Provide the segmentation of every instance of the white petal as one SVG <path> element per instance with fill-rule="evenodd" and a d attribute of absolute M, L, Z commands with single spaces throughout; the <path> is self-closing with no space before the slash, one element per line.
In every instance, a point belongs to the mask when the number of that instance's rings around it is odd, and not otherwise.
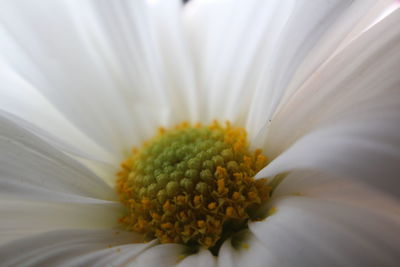
<path fill-rule="evenodd" d="M 330 59 L 334 55 L 356 38 L 371 24 L 380 16 L 382 12 L 393 4 L 393 0 L 363 0 L 359 1 L 353 1 L 340 17 L 315 46 L 299 67 L 284 93 L 284 97 L 281 101 L 283 104 L 301 85 L 308 78 L 324 63 Z M 261 121 L 264 125 L 269 123 L 267 123 Z"/>
<path fill-rule="evenodd" d="M 400 259 L 400 242 L 398 238 L 400 231 L 400 215 L 385 211 L 384 207 L 378 210 L 358 207 L 341 203 L 316 198 L 298 197 L 290 197 L 277 200 L 274 204 L 277 210 L 274 214 L 263 221 L 249 224 L 250 229 L 270 253 L 282 261 L 268 266 L 393 266 L 397 266 Z"/>
<path fill-rule="evenodd" d="M 0 117 L 0 149 L 2 153 L 0 155 L 0 194 L 19 199 L 24 198 L 28 199 L 66 201 L 78 196 L 87 198 L 112 199 L 116 199 L 115 193 L 108 185 L 79 163 L 19 126 L 13 122 L 1 116 Z"/>
<path fill-rule="evenodd" d="M 366 31 L 385 17 L 391 13 L 399 7 L 399 2 L 396 0 L 379 0 L 375 2 L 375 6 L 369 10 L 369 12 L 364 14 L 362 18 L 358 21 L 357 25 L 341 44 L 337 49 L 336 52 L 340 51 L 343 47 L 347 46 L 350 42 L 357 38 Z"/>
<path fill-rule="evenodd" d="M 76 258 L 71 264 L 71 266 L 88 266 L 88 264 L 91 266 L 125 266 L 136 257 L 146 249 L 153 246 L 156 242 L 152 241 L 152 242 L 144 244 L 131 244 L 120 246 L 113 247 L 113 249 L 108 249 L 99 251 L 95 253 L 88 254 L 83 257 Z M 135 240 L 131 239 L 126 243 L 131 243 Z"/>
<path fill-rule="evenodd" d="M 112 230 L 59 230 L 23 239 L 4 245 L 0 247 L 0 257 L 2 260 L 2 266 L 121 266 L 133 259 L 154 243 L 141 243 L 140 238 L 136 235 L 131 233 Z"/>
<path fill-rule="evenodd" d="M 0 112 L 3 116 L 12 117 L 14 121 L 18 117 L 21 125 L 37 135 L 42 137 L 49 141 L 53 141 L 53 144 L 66 151 L 75 155 L 93 160 L 111 163 L 118 162 L 118 158 L 108 154 L 91 140 L 77 129 L 64 117 L 30 84 L 8 66 L 4 65 L 0 65 Z"/>
<path fill-rule="evenodd" d="M 240 238 L 234 246 L 231 240 L 239 237 L 234 237 L 224 242 L 219 252 L 218 259 L 218 266 L 223 267 L 231 267 L 238 266 L 236 267 L 247 266 L 258 267 L 269 266 L 284 266 L 284 259 L 279 259 L 279 263 L 277 260 L 276 255 L 271 254 L 269 250 L 249 231 L 245 231 L 239 234 Z"/>
<path fill-rule="evenodd" d="M 183 31 L 182 18 L 182 0 L 148 0 L 150 4 L 151 17 L 155 19 L 155 32 L 154 36 L 164 64 L 165 64 L 165 77 L 164 89 L 170 92 L 167 94 L 172 110 L 171 119 L 173 123 L 180 123 L 186 121 L 198 122 L 199 118 L 198 95 L 198 90 L 196 83 L 196 79 L 194 71 L 194 67 L 190 57 L 189 47 Z"/>
<path fill-rule="evenodd" d="M 266 141 L 265 150 L 272 159 L 282 154 L 257 175 L 259 177 L 272 175 L 289 170 L 310 168 L 362 180 L 395 193 L 400 194 L 395 187 L 400 169 L 400 139 L 398 133 L 400 129 L 400 90 L 400 77 L 398 73 L 400 69 L 400 30 L 397 26 L 400 22 L 400 9 L 375 26 L 350 45 L 316 73 L 283 107 L 273 120 Z"/>
<path fill-rule="evenodd" d="M 129 266 L 151 267 L 166 266 L 164 267 L 171 266 L 175 266 L 185 257 L 186 253 L 186 247 L 182 245 L 176 244 L 162 244 L 152 247 L 145 251 L 132 261 L 131 261 Z"/>
<path fill-rule="evenodd" d="M 216 257 L 213 256 L 209 250 L 203 249 L 200 251 L 192 255 L 188 256 L 181 261 L 177 266 L 178 267 L 206 267 L 204 266 L 211 267 L 215 267 L 217 266 L 217 262 Z"/>
<path fill-rule="evenodd" d="M 287 87 L 283 87 L 274 104 L 274 108 L 278 108 L 280 104 L 285 103 L 285 100 L 294 94 L 301 86 L 318 68 L 344 47 L 345 47 L 352 41 L 380 16 L 382 12 L 393 4 L 393 0 L 358 0 L 349 2 L 348 5 L 334 22 L 331 27 L 327 28 L 320 38 L 304 57 L 302 62 L 299 64 L 297 69 L 293 72 L 293 76 L 287 80 Z M 260 96 L 265 88 L 260 88 L 259 95 L 255 96 L 251 106 L 252 114 L 249 115 L 247 126 L 251 131 L 251 138 L 257 138 L 252 146 L 257 147 L 261 146 L 259 142 L 268 130 L 270 123 L 276 109 L 270 109 L 267 114 L 265 110 L 269 108 L 265 103 L 271 95 L 264 93 L 264 98 Z M 295 24 L 293 30 L 297 36 L 298 27 Z M 305 14 L 306 19 L 309 14 Z M 293 62 L 288 63 L 293 65 Z M 304 49 L 302 47 L 297 49 Z M 319 27 L 319 25 L 314 26 Z"/>
<path fill-rule="evenodd" d="M 171 92 L 165 89 L 170 83 L 165 72 L 169 68 L 165 65 L 155 37 L 155 18 L 150 11 L 148 3 L 144 1 L 82 1 L 78 3 L 73 1 L 43 1 L 37 3 L 21 0 L 9 2 L 2 2 L 0 8 L 2 35 L 0 39 L 1 57 L 37 89 L 79 129 L 108 151 L 120 157 L 122 152 L 127 152 L 133 144 L 137 144 L 153 135 L 155 128 L 167 122 L 169 113 L 178 113 L 173 109 L 181 106 L 171 107 L 168 98 Z M 173 12 L 175 6 L 173 2 L 166 12 Z M 173 15 L 163 17 L 172 19 Z"/>
<path fill-rule="evenodd" d="M 118 218 L 122 216 L 122 208 L 120 204 L 116 203 L 99 203 L 95 204 L 77 203 L 51 203 L 27 201 L 16 200 L 12 200 L 0 197 L 0 212 L 1 216 L 0 225 L 0 242 L 1 244 L 21 238 L 27 237 L 36 234 L 54 230 L 67 229 L 111 229 L 118 226 Z"/>
<path fill-rule="evenodd" d="M 208 120 L 216 118 L 233 120 L 238 123 L 245 124 L 247 116 L 250 112 L 247 128 L 252 138 L 258 131 L 272 115 L 283 94 L 285 88 L 299 65 L 310 52 L 318 41 L 337 19 L 344 16 L 350 20 L 345 25 L 337 26 L 335 38 L 331 38 L 333 48 L 350 29 L 361 15 L 360 10 L 366 10 L 372 6 L 372 1 L 263 1 L 252 0 L 248 1 L 224 0 L 226 1 L 191 1 L 185 9 L 185 23 L 192 47 L 194 60 L 199 78 L 199 87 L 203 92 L 199 100 L 204 112 L 203 119 Z"/>
<path fill-rule="evenodd" d="M 368 209 L 382 209 L 389 213 L 400 214 L 400 206 L 397 199 L 391 197 L 377 190 L 362 183 L 353 181 L 345 178 L 346 177 L 339 177 L 313 171 L 294 171 L 286 176 L 273 193 L 273 198 L 297 195 L 333 201 L 341 203 Z"/>

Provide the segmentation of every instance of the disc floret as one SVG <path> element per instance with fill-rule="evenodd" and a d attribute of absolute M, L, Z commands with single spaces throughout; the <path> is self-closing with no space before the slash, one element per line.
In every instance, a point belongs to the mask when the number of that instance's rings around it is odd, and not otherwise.
<path fill-rule="evenodd" d="M 162 243 L 173 243 L 196 244 L 211 248 L 232 228 L 245 226 L 248 220 L 252 218 L 251 211 L 267 201 L 269 196 L 270 189 L 266 184 L 266 179 L 254 180 L 254 175 L 267 164 L 266 157 L 262 155 L 261 150 L 250 152 L 248 148 L 246 133 L 244 129 L 231 126 L 228 122 L 224 127 L 216 122 L 208 126 L 181 124 L 170 130 L 160 128 L 157 136 L 147 142 L 139 149 L 133 149 L 132 155 L 122 163 L 122 170 L 118 174 L 117 190 L 122 202 L 127 208 L 127 214 L 120 219 L 127 229 L 144 234 L 151 238 L 156 238 Z"/>

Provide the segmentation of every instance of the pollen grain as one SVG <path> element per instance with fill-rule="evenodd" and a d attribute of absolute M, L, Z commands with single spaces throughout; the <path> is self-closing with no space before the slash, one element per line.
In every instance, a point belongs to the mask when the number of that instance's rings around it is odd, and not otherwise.
<path fill-rule="evenodd" d="M 236 226 L 245 226 L 251 217 L 251 211 L 267 201 L 271 188 L 267 186 L 266 179 L 254 180 L 254 175 L 267 164 L 267 160 L 260 149 L 250 153 L 248 146 L 246 132 L 243 128 L 233 126 L 228 122 L 224 125 L 214 121 L 211 125 L 205 126 L 198 124 L 193 126 L 185 122 L 171 129 L 160 128 L 156 136 L 143 144 L 140 148 L 132 150 L 132 154 L 121 164 L 121 169 L 118 174 L 117 189 L 121 202 L 125 205 L 127 213 L 119 220 L 126 229 L 143 234 L 150 238 L 156 238 L 162 243 L 172 243 L 195 244 L 210 248 L 214 246 L 222 238 Z"/>

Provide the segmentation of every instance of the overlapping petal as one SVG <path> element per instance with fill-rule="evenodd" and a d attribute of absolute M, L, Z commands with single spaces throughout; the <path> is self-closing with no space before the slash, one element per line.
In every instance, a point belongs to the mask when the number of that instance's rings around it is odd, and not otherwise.
<path fill-rule="evenodd" d="M 274 195 L 274 199 L 270 206 L 276 211 L 264 221 L 249 224 L 250 230 L 263 245 L 265 250 L 264 255 L 272 255 L 263 257 L 265 266 L 291 266 L 295 265 L 306 266 L 397 266 L 399 255 L 400 210 L 397 200 L 370 188 L 339 177 L 332 177 L 325 174 L 313 172 L 293 172 L 281 184 Z"/>
<path fill-rule="evenodd" d="M 53 143 L 63 150 L 78 156 L 110 164 L 116 161 L 117 157 L 107 153 L 87 136 L 86 136 L 69 122 L 57 109 L 46 100 L 34 86 L 27 81 L 14 69 L 4 64 L 0 64 L 0 111 L 1 115 L 25 125 L 25 128 L 48 141 L 54 141 Z"/>
<path fill-rule="evenodd" d="M 323 66 L 284 104 L 272 120 L 265 142 L 266 151 L 273 160 L 257 177 L 266 176 L 295 169 L 312 169 L 324 171 L 364 181 L 398 195 L 400 191 L 396 187 L 400 170 L 400 141 L 398 133 L 400 129 L 400 77 L 398 73 L 400 66 L 400 50 L 397 49 L 400 44 L 400 31 L 398 25 L 400 21 L 400 10 L 397 10 L 354 41 L 335 57 Z"/>
<path fill-rule="evenodd" d="M 165 266 L 167 267 L 172 266 L 176 266 L 179 262 L 183 260 L 187 254 L 187 249 L 184 245 L 178 244 L 162 244 L 156 246 L 151 249 L 145 251 L 139 255 L 134 260 L 130 262 L 131 266 Z"/>
<path fill-rule="evenodd" d="M 121 206 L 117 203 L 83 203 L 65 203 L 45 202 L 18 200 L 9 199 L 1 196 L 0 212 L 2 216 L 0 223 L 0 244 L 6 244 L 11 241 L 17 240 L 23 238 L 28 238 L 35 234 L 45 233 L 51 231 L 66 229 L 112 229 L 118 227 L 118 219 L 122 213 Z M 6 258 L 1 257 L 2 261 Z"/>
<path fill-rule="evenodd" d="M 255 237 L 250 231 L 246 230 L 233 238 L 226 241 L 221 248 L 218 259 L 218 266 L 223 267 L 228 267 L 253 266 L 257 267 L 268 266 L 285 266 L 286 262 L 285 258 L 280 258 L 270 252 L 260 240 Z"/>
<path fill-rule="evenodd" d="M 58 150 L 19 125 L 5 117 L 0 117 L 0 147 L 2 152 L 0 156 L 0 212 L 1 216 L 0 225 L 0 244 L 36 234 L 59 229 L 86 229 L 113 228 L 117 226 L 117 221 L 123 212 L 120 204 L 113 201 L 116 197 L 111 187 L 78 162 Z"/>
<path fill-rule="evenodd" d="M 190 69 L 185 61 L 183 49 L 170 49 L 166 52 L 167 47 L 183 46 L 178 27 L 166 27 L 170 31 L 161 36 L 160 22 L 155 19 L 154 12 L 159 6 L 154 0 L 151 5 L 146 1 L 73 1 L 42 1 L 38 3 L 23 0 L 3 1 L 0 6 L 1 51 L 0 58 L 13 68 L 27 82 L 37 90 L 82 132 L 91 138 L 100 146 L 120 159 L 133 144 L 137 144 L 152 135 L 157 126 L 169 123 L 171 117 L 181 116 L 184 104 L 179 104 L 186 97 L 180 97 L 178 93 L 190 95 L 194 89 L 190 79 Z M 165 24 L 176 26 L 180 18 L 175 16 L 180 7 L 175 0 L 162 3 Z M 176 76 L 178 70 L 189 74 Z M 167 40 L 165 34 L 171 33 Z M 172 62 L 173 58 L 182 59 Z M 28 111 L 37 112 L 36 108 Z"/>
<path fill-rule="evenodd" d="M 380 211 L 372 211 L 355 208 L 330 202 L 300 197 L 293 197 L 279 201 L 276 205 L 278 210 L 276 214 L 269 217 L 266 221 L 249 225 L 251 230 L 263 243 L 271 254 L 279 258 L 284 258 L 289 263 L 285 266 L 290 266 L 300 261 L 301 266 L 323 265 L 328 266 L 396 266 L 398 262 L 398 253 L 399 241 L 397 237 L 400 229 L 399 217 L 386 214 L 382 215 Z M 284 266 L 280 263 L 275 266 Z"/>
<path fill-rule="evenodd" d="M 116 230 L 59 230 L 16 241 L 0 247 L 0 257 L 2 260 L 2 266 L 96 266 L 117 266 L 127 264 L 133 260 L 143 251 L 154 245 L 154 242 L 147 243 L 143 243 L 141 238 L 132 233 L 115 231 Z"/>
<path fill-rule="evenodd" d="M 74 197 L 95 198 L 106 200 L 116 199 L 113 189 L 88 169 L 77 161 L 68 156 L 22 127 L 4 117 L 0 117 L 0 145 L 1 149 L 0 162 L 1 166 L 0 173 L 0 194 L 15 198 L 35 199 L 46 200 L 59 200 L 74 199 Z"/>
<path fill-rule="evenodd" d="M 190 255 L 189 255 L 182 260 L 177 266 L 178 267 L 201 267 L 205 266 L 216 267 L 217 265 L 217 261 L 216 257 L 212 255 L 210 251 L 205 249 L 201 249 L 200 251 L 194 254 Z"/>
<path fill-rule="evenodd" d="M 297 85 L 331 54 L 352 30 L 363 16 L 372 10 L 378 12 L 391 1 L 256 1 L 225 0 L 219 1 L 198 1 L 194 0 L 185 9 L 185 25 L 191 46 L 200 92 L 199 104 L 201 107 L 203 120 L 228 119 L 240 124 L 245 124 L 251 138 L 254 139 L 261 129 L 267 125 L 297 70 L 301 66 L 301 74 L 298 78 Z M 303 60 L 309 58 L 308 63 L 304 65 Z"/>
<path fill-rule="evenodd" d="M 400 210 L 397 200 L 366 186 L 338 177 L 333 177 L 322 173 L 305 171 L 296 171 L 289 174 L 275 191 L 272 199 L 267 208 L 273 210 L 265 220 L 248 224 L 250 231 L 245 231 L 226 241 L 221 249 L 219 258 L 221 266 L 242 266 L 250 263 L 255 266 L 392 266 L 396 266 L 398 261 L 398 234 L 400 230 Z"/>

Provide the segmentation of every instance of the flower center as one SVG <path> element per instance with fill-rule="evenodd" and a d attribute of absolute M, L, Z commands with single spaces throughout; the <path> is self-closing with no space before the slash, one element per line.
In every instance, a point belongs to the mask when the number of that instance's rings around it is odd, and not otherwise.
<path fill-rule="evenodd" d="M 251 212 L 268 200 L 271 188 L 267 186 L 265 179 L 256 180 L 252 177 L 267 164 L 266 157 L 261 154 L 261 150 L 250 152 L 248 147 L 245 130 L 241 128 L 236 128 L 227 123 L 224 127 L 215 122 L 208 126 L 196 125 L 192 126 L 187 123 L 183 123 L 170 130 L 160 128 L 156 137 L 144 143 L 140 149 L 133 149 L 132 155 L 122 163 L 122 169 L 118 174 L 117 190 L 122 202 L 127 208 L 127 214 L 120 219 L 127 229 L 144 234 L 150 238 L 156 238 L 162 243 L 179 243 L 200 245 L 209 248 L 216 246 L 222 239 L 226 239 L 232 232 L 245 227 L 249 219 L 254 219 Z"/>

